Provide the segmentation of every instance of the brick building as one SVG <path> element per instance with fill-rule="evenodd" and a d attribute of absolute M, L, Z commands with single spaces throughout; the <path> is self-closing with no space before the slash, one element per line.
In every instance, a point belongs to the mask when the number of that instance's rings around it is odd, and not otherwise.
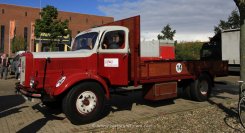
<path fill-rule="evenodd" d="M 37 43 L 38 39 L 33 36 L 34 35 L 33 31 L 34 25 L 36 19 L 40 18 L 39 14 L 40 10 L 39 8 L 26 7 L 13 5 L 1 4 L 0 5 L 0 55 L 4 52 L 8 54 L 13 55 L 11 48 L 12 36 L 22 36 L 24 39 L 27 46 L 27 50 L 30 51 L 39 52 L 44 50 L 45 43 L 41 42 Z M 78 33 L 89 28 L 110 22 L 111 22 L 115 19 L 112 17 L 99 16 L 86 14 L 73 13 L 69 12 L 59 11 L 58 18 L 62 19 L 60 20 L 65 20 L 65 19 L 69 20 L 69 30 L 70 28 L 72 35 L 71 35 L 73 39 L 76 35 Z M 61 51 L 66 50 L 67 46 L 67 44 L 64 44 L 60 50 Z M 14 33 L 12 33 L 11 26 L 12 28 L 14 24 Z"/>

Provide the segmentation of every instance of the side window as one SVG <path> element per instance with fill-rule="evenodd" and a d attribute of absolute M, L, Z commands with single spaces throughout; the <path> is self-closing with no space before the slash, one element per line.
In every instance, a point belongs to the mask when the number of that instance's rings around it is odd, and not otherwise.
<path fill-rule="evenodd" d="M 124 49 L 125 47 L 125 32 L 122 30 L 118 30 L 116 31 L 111 31 L 106 33 L 102 42 L 102 49 Z"/>

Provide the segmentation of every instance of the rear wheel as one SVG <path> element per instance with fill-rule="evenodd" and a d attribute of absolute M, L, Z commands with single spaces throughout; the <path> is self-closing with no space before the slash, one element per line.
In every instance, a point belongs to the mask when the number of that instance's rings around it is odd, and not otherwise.
<path fill-rule="evenodd" d="M 194 100 L 202 102 L 202 101 L 206 101 L 208 98 L 211 88 L 211 81 L 208 75 L 204 74 L 200 75 L 198 79 L 194 81 L 194 82 L 191 86 L 191 96 Z"/>
<path fill-rule="evenodd" d="M 240 101 L 239 102 L 239 108 L 238 106 L 239 110 L 239 119 L 241 124 L 245 129 L 245 97 L 242 97 Z"/>
<path fill-rule="evenodd" d="M 71 122 L 72 123 L 76 125 L 83 124 L 95 121 L 96 120 L 100 117 L 103 111 L 104 107 L 105 96 L 104 93 L 103 89 L 98 83 L 92 82 L 85 82 L 87 83 L 82 83 L 75 86 L 72 89 L 65 97 L 62 104 L 63 110 L 66 116 Z"/>

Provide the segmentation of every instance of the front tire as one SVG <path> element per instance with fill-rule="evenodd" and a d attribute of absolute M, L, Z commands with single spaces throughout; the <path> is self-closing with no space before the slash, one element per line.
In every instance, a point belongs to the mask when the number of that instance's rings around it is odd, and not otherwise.
<path fill-rule="evenodd" d="M 103 111 L 104 107 L 105 95 L 102 87 L 98 83 L 92 82 L 85 82 L 77 85 L 73 87 L 71 91 L 67 94 L 63 100 L 62 105 L 63 111 L 68 119 L 74 124 L 77 125 L 89 123 L 98 120 L 101 115 Z"/>
<path fill-rule="evenodd" d="M 194 81 L 194 82 L 191 86 L 191 97 L 195 100 L 200 102 L 207 101 L 208 98 L 210 94 L 211 88 L 211 81 L 208 75 L 204 74 L 200 75 L 198 79 Z"/>

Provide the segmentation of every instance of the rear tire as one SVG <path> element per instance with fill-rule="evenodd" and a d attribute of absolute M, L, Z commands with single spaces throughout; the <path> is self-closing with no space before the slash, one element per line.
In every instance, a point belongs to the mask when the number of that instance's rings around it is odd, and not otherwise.
<path fill-rule="evenodd" d="M 192 99 L 191 92 L 191 88 L 193 84 L 193 81 L 190 81 L 188 84 L 183 87 L 183 97 L 187 99 Z"/>
<path fill-rule="evenodd" d="M 194 82 L 191 86 L 191 97 L 195 100 L 200 102 L 207 101 L 208 98 L 211 90 L 211 81 L 209 76 L 205 74 L 201 74 L 198 79 L 194 81 Z"/>
<path fill-rule="evenodd" d="M 73 124 L 77 125 L 89 123 L 95 121 L 100 118 L 100 117 L 103 112 L 104 107 L 105 95 L 102 87 L 98 83 L 92 82 L 85 82 L 77 85 L 73 87 L 71 91 L 64 97 L 62 104 L 63 111 L 66 116 Z"/>

